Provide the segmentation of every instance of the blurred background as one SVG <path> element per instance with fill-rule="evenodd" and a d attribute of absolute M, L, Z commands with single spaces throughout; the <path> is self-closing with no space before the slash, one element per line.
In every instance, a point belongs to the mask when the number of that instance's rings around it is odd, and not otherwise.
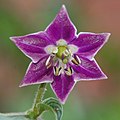
<path fill-rule="evenodd" d="M 77 28 L 79 32 L 109 32 L 113 34 L 110 37 L 109 41 L 99 52 L 96 57 L 95 57 L 102 69 L 108 76 L 108 80 L 95 81 L 85 82 L 77 82 L 76 86 L 70 95 L 64 107 L 64 115 L 62 120 L 120 120 L 120 52 L 119 54 L 120 48 L 120 1 L 118 0 L 0 0 L 0 112 L 16 112 L 24 111 L 30 108 L 32 104 L 34 98 L 34 94 L 37 88 L 37 85 L 21 88 L 18 87 L 23 77 L 28 66 L 30 61 L 9 39 L 10 36 L 19 35 L 23 35 L 39 31 L 44 30 L 47 26 L 53 19 L 59 10 L 62 4 L 65 4 L 71 19 Z M 50 87 L 48 85 L 48 90 L 46 94 L 46 97 L 54 96 L 55 97 Z M 46 113 L 43 117 L 47 120 L 53 120 L 51 113 Z"/>

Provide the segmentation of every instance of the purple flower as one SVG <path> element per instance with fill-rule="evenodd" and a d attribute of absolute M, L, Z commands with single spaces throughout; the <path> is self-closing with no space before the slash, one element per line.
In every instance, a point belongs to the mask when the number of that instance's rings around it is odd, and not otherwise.
<path fill-rule="evenodd" d="M 96 54 L 107 41 L 110 35 L 110 33 L 102 33 L 80 32 L 77 36 L 76 33 L 76 29 L 74 25 L 71 21 L 69 17 L 66 9 L 64 4 L 55 18 L 49 26 L 43 31 L 22 36 L 12 37 L 10 38 L 23 53 L 27 56 L 32 59 L 32 61 L 29 66 L 24 78 L 21 84 L 20 83 L 20 87 L 29 85 L 45 83 L 50 83 L 52 88 L 54 92 L 61 102 L 61 103 L 65 103 L 66 100 L 69 94 L 77 81 L 86 80 L 90 80 L 107 79 L 106 75 L 102 72 L 95 60 L 94 57 Z"/>

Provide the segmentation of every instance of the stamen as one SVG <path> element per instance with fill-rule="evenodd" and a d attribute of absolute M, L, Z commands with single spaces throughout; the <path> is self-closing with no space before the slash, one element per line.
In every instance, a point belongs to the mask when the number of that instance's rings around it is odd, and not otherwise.
<path fill-rule="evenodd" d="M 72 75 L 73 71 L 71 66 L 69 69 L 70 69 Z"/>
<path fill-rule="evenodd" d="M 55 65 L 54 70 L 54 74 L 55 76 L 59 76 L 61 74 L 62 68 L 63 67 L 56 67 Z"/>
<path fill-rule="evenodd" d="M 52 58 L 50 55 L 46 61 L 45 66 L 46 64 L 47 69 L 51 67 L 52 65 L 52 60 L 51 62 Z"/>
<path fill-rule="evenodd" d="M 68 56 L 70 54 L 68 50 L 66 49 L 63 54 L 66 56 Z"/>
<path fill-rule="evenodd" d="M 49 63 L 51 58 L 50 55 L 46 61 L 45 65 L 47 66 Z"/>
<path fill-rule="evenodd" d="M 67 68 L 69 69 L 65 69 L 65 73 L 69 76 L 71 76 L 73 73 L 73 71 L 71 67 Z"/>
<path fill-rule="evenodd" d="M 79 64 L 81 63 L 81 60 L 80 59 L 76 54 L 75 57 Z"/>
<path fill-rule="evenodd" d="M 52 65 L 53 64 L 49 64 L 47 67 L 47 69 L 51 67 Z"/>
<path fill-rule="evenodd" d="M 81 62 L 80 58 L 76 55 L 74 55 L 74 59 L 73 57 L 72 61 L 75 65 L 79 65 Z"/>

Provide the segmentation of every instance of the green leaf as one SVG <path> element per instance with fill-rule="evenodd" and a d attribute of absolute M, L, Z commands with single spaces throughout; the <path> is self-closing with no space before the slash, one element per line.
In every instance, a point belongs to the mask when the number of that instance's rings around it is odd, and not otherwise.
<path fill-rule="evenodd" d="M 27 114 L 23 113 L 10 113 L 4 114 L 0 113 L 0 120 L 30 120 L 24 116 Z"/>
<path fill-rule="evenodd" d="M 31 119 L 30 119 L 26 117 L 26 113 L 8 113 L 6 114 L 0 113 L 0 120 L 33 120 Z M 41 120 L 41 118 L 36 119 L 39 120 Z"/>
<path fill-rule="evenodd" d="M 41 104 L 38 104 L 38 108 L 40 112 L 40 114 L 44 112 L 45 111 L 51 111 L 55 114 L 56 118 L 56 120 L 61 120 L 63 113 L 63 108 L 61 104 L 57 99 L 53 98 L 47 98 L 49 99 L 45 99 Z"/>

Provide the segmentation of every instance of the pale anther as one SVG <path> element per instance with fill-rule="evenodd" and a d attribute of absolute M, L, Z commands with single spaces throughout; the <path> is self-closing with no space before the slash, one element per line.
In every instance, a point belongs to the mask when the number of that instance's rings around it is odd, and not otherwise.
<path fill-rule="evenodd" d="M 75 65 L 79 65 L 81 62 L 80 58 L 76 55 L 75 55 L 72 60 L 72 61 Z"/>
<path fill-rule="evenodd" d="M 56 67 L 55 65 L 54 70 L 54 74 L 55 76 L 59 76 L 60 75 L 62 71 L 62 67 Z"/>
<path fill-rule="evenodd" d="M 47 69 L 51 67 L 52 65 L 51 59 L 52 59 L 50 55 L 46 61 L 45 66 L 46 64 Z"/>
<path fill-rule="evenodd" d="M 67 68 L 69 69 L 65 69 L 65 73 L 69 76 L 71 76 L 73 73 L 73 71 L 71 67 Z"/>

